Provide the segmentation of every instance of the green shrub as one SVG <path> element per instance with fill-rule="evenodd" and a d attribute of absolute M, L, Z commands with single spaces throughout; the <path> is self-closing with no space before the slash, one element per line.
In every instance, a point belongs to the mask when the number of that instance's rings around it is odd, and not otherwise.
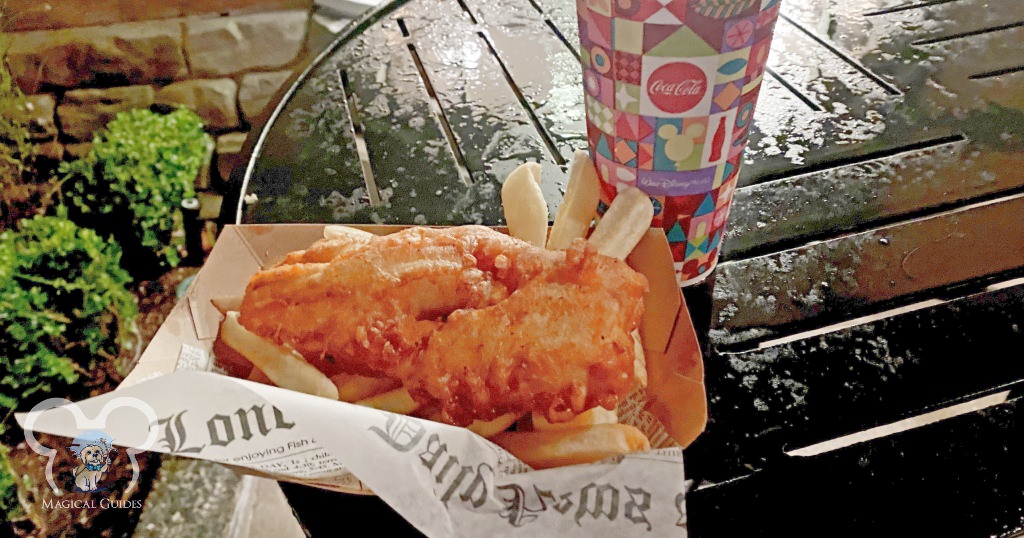
<path fill-rule="evenodd" d="M 12 521 L 19 518 L 22 514 L 22 512 L 17 494 L 17 485 L 18 481 L 16 476 L 8 463 L 8 456 L 9 448 L 0 443 L 0 515 L 7 521 Z"/>
<path fill-rule="evenodd" d="M 64 196 L 85 219 L 101 219 L 109 215 L 130 214 L 132 230 L 144 247 L 156 252 L 164 264 L 175 267 L 180 259 L 171 234 L 180 227 L 180 206 L 183 199 L 194 196 L 194 181 L 203 164 L 211 139 L 204 131 L 200 118 L 192 111 L 182 108 L 164 116 L 148 110 L 140 109 L 120 113 L 93 140 L 93 148 L 87 156 L 77 161 L 63 164 L 60 169 L 65 178 Z"/>
<path fill-rule="evenodd" d="M 0 432 L 4 430 L 3 423 L 15 409 L 24 409 L 51 395 L 63 396 L 82 373 L 88 373 L 105 361 L 114 361 L 131 335 L 130 328 L 138 312 L 134 297 L 127 288 L 131 277 L 119 266 L 120 250 L 116 245 L 102 239 L 91 230 L 80 228 L 62 216 L 36 217 L 20 221 L 18 231 L 9 230 L 0 233 Z"/>

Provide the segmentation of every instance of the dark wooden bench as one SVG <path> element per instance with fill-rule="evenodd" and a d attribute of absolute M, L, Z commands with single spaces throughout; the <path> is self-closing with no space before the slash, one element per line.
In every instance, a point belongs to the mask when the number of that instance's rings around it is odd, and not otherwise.
<path fill-rule="evenodd" d="M 1016 535 L 1024 531 L 1024 474 L 1020 470 L 1022 418 L 1019 396 L 1024 370 L 1024 0 L 865 0 L 861 2 L 785 0 L 720 265 L 708 284 L 686 290 L 688 304 L 705 340 L 710 419 L 707 431 L 686 453 L 689 529 L 695 536 L 921 534 L 968 536 Z M 545 167 L 547 200 L 556 207 L 569 154 L 586 145 L 574 2 L 562 0 L 411 0 L 390 3 L 352 24 L 294 85 L 252 146 L 243 192 L 255 203 L 239 203 L 235 221 L 252 222 L 501 223 L 499 183 L 517 164 L 534 159 Z M 339 500 L 325 514 L 364 513 L 373 502 Z M 943 410 L 953 418 L 900 421 Z M 314 532 L 323 521 L 303 513 L 303 519 Z M 293 500 L 309 494 L 286 485 Z M 971 412 L 955 407 L 980 399 Z"/>

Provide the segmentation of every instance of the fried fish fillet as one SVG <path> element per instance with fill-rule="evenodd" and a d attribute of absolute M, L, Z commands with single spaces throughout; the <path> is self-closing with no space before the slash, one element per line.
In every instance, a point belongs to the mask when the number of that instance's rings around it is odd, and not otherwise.
<path fill-rule="evenodd" d="M 633 388 L 634 343 L 631 334 L 639 323 L 647 280 L 621 261 L 598 254 L 581 239 L 564 251 L 547 251 L 482 226 L 465 226 L 445 229 L 414 228 L 365 240 L 348 237 L 320 241 L 309 249 L 291 254 L 280 264 L 252 276 L 241 307 L 240 322 L 251 331 L 277 343 L 291 346 L 327 375 L 346 373 L 398 379 L 422 405 L 438 410 L 443 421 L 459 425 L 511 413 L 539 412 L 555 423 L 597 405 L 611 408 Z"/>

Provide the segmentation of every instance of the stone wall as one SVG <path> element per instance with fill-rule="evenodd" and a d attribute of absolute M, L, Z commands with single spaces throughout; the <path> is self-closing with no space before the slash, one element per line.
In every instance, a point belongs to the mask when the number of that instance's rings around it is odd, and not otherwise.
<path fill-rule="evenodd" d="M 11 16 L 5 17 L 4 30 L 9 31 L 24 31 L 89 26 L 99 26 L 127 22 L 197 16 L 226 15 L 297 9 L 308 10 L 312 7 L 312 0 L 4 0 L 0 5 Z"/>
<path fill-rule="evenodd" d="M 93 135 L 120 111 L 161 105 L 186 106 L 197 112 L 216 141 L 211 172 L 215 181 L 203 177 L 197 187 L 223 189 L 232 169 L 239 163 L 241 146 L 256 117 L 263 113 L 273 95 L 301 68 L 302 60 L 308 56 L 312 0 L 226 0 L 212 1 L 90 0 L 88 11 L 81 8 L 82 2 L 67 0 L 7 0 L 5 19 L 24 31 L 8 32 L 7 62 L 18 84 L 29 95 L 34 117 L 32 137 L 46 147 L 48 157 L 69 159 L 87 153 Z"/>

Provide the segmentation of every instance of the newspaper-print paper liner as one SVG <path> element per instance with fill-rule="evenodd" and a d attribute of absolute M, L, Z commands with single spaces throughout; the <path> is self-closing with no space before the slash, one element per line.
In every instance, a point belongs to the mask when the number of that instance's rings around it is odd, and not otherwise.
<path fill-rule="evenodd" d="M 686 520 L 682 450 L 668 447 L 590 464 L 534 472 L 499 447 L 465 429 L 330 400 L 207 372 L 177 371 L 77 403 L 40 412 L 17 414 L 18 423 L 25 429 L 72 437 L 79 432 L 76 417 L 68 408 L 76 405 L 86 418 L 105 417 L 106 429 L 115 445 L 213 461 L 266 477 L 340 491 L 349 491 L 356 476 L 421 531 L 430 536 L 663 536 L 686 536 Z"/>
<path fill-rule="evenodd" d="M 781 0 L 577 0 L 589 149 L 603 183 L 602 202 L 608 206 L 619 190 L 634 186 L 650 195 L 655 205 L 654 225 L 663 227 L 671 244 L 679 283 L 683 286 L 702 281 L 716 264 L 769 51 Z"/>

